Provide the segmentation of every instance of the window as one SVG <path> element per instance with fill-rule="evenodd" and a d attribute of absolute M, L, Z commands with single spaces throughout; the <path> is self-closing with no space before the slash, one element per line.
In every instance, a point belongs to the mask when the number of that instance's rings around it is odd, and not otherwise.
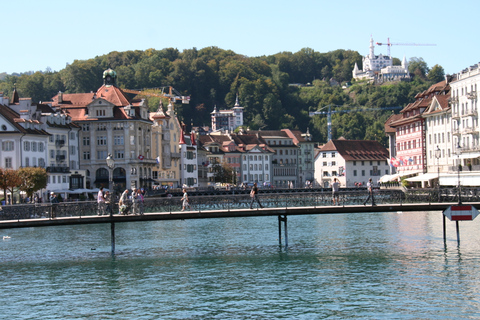
<path fill-rule="evenodd" d="M 101 150 L 103 151 L 98 150 L 97 153 L 97 159 L 100 160 L 106 159 L 108 155 L 106 150 Z"/>
<path fill-rule="evenodd" d="M 334 161 L 332 161 L 332 166 L 336 166 L 336 162 Z"/>
<path fill-rule="evenodd" d="M 28 167 L 30 166 L 30 161 L 28 157 L 26 157 L 25 160 L 25 166 Z"/>
<path fill-rule="evenodd" d="M 70 153 L 71 155 L 75 155 L 76 153 L 76 147 L 74 146 L 70 146 Z"/>
<path fill-rule="evenodd" d="M 10 157 L 6 157 L 5 160 L 5 168 L 12 168 L 12 158 Z"/>
<path fill-rule="evenodd" d="M 2 151 L 13 151 L 14 149 L 14 142 L 12 141 L 5 141 L 3 142 L 2 143 Z"/>
<path fill-rule="evenodd" d="M 114 145 L 124 145 L 124 136 L 122 135 L 120 136 L 114 136 Z"/>
<path fill-rule="evenodd" d="M 114 153 L 114 158 L 117 159 L 123 159 L 124 157 L 124 151 L 122 150 L 115 150 Z"/>
<path fill-rule="evenodd" d="M 37 150 L 37 142 L 32 142 L 31 145 L 31 150 L 34 152 L 38 151 Z"/>
<path fill-rule="evenodd" d="M 362 170 L 362 176 L 365 176 L 365 170 Z"/>
<path fill-rule="evenodd" d="M 106 145 L 107 145 L 107 137 L 105 136 L 98 136 L 97 139 L 97 145 L 101 146 Z"/>
<path fill-rule="evenodd" d="M 75 140 L 75 132 L 71 132 L 70 135 L 70 140 Z"/>
<path fill-rule="evenodd" d="M 353 161 L 353 165 L 356 166 L 356 161 Z"/>
<path fill-rule="evenodd" d="M 83 153 L 83 160 L 90 160 L 90 152 L 88 151 L 84 152 Z"/>
<path fill-rule="evenodd" d="M 90 131 L 89 124 L 90 123 L 85 123 L 87 124 L 82 124 L 82 131 L 86 132 Z"/>

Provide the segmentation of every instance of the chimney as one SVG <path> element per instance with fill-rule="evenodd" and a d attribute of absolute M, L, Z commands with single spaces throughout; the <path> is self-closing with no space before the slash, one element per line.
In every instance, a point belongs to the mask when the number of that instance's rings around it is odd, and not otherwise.
<path fill-rule="evenodd" d="M 63 94 L 60 90 L 58 93 L 58 102 L 59 104 L 63 103 Z"/>

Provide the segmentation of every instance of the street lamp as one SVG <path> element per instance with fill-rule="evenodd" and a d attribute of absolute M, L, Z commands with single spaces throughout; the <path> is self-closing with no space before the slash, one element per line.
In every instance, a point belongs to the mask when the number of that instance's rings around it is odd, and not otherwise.
<path fill-rule="evenodd" d="M 113 169 L 115 165 L 115 160 L 114 160 L 112 155 L 109 153 L 106 159 L 106 162 L 109 169 L 109 189 L 113 196 Z"/>
<path fill-rule="evenodd" d="M 461 199 L 461 192 L 460 173 L 461 167 L 460 160 L 460 156 L 462 152 L 462 149 L 459 142 L 457 144 L 456 150 L 457 160 L 458 182 L 458 203 L 459 205 L 462 204 Z"/>
<path fill-rule="evenodd" d="M 437 147 L 434 152 L 435 152 L 435 157 L 437 160 L 437 179 L 438 179 L 437 183 L 438 201 L 440 202 L 439 182 L 439 176 L 440 170 L 439 163 L 439 159 L 441 156 L 441 150 L 437 144 Z"/>

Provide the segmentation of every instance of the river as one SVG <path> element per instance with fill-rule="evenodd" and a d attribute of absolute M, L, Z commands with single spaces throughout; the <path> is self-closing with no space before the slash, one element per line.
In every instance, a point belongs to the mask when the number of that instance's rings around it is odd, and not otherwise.
<path fill-rule="evenodd" d="M 443 241 L 441 212 L 400 212 L 297 216 L 288 216 L 288 250 L 278 246 L 278 223 L 276 217 L 260 217 L 116 223 L 116 255 L 112 257 L 110 251 L 110 224 L 104 224 L 0 230 L 0 319 L 394 319 L 480 319 L 480 234 L 478 221 L 460 223 L 461 244 L 457 244 L 454 222 L 447 221 L 447 242 Z"/>

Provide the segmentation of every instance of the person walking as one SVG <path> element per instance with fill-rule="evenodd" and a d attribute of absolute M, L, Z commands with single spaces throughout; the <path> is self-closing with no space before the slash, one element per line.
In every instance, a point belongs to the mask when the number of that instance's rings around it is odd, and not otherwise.
<path fill-rule="evenodd" d="M 111 216 L 113 215 L 112 202 L 112 196 L 109 191 L 106 191 L 104 195 L 105 205 L 105 213 L 110 215 Z"/>
<path fill-rule="evenodd" d="M 256 201 L 260 207 L 260 208 L 264 208 L 263 207 L 259 200 L 258 195 L 258 190 L 257 183 L 254 183 L 251 190 L 250 194 L 251 198 L 250 209 L 253 209 L 253 205 L 254 201 Z"/>
<path fill-rule="evenodd" d="M 337 178 L 334 178 L 332 185 L 332 196 L 333 204 L 334 206 L 338 204 L 338 205 L 340 204 L 339 195 L 339 190 L 340 184 Z"/>
<path fill-rule="evenodd" d="M 191 209 L 191 207 L 189 203 L 188 194 L 185 188 L 183 188 L 183 197 L 181 198 L 182 202 L 182 210 L 180 211 L 185 211 L 186 207 L 188 207 L 190 211 Z"/>
<path fill-rule="evenodd" d="M 56 218 L 56 211 L 59 201 L 56 194 L 53 192 L 51 192 L 50 195 L 49 199 L 51 204 L 51 213 L 50 215 L 51 219 L 52 219 Z"/>
<path fill-rule="evenodd" d="M 97 215 L 100 216 L 105 214 L 105 209 L 106 203 L 105 205 L 105 200 L 103 192 L 103 187 L 100 187 L 97 196 Z"/>
<path fill-rule="evenodd" d="M 135 187 L 132 191 L 131 199 L 132 201 L 132 214 L 137 215 L 139 211 L 138 205 L 138 191 Z"/>
<path fill-rule="evenodd" d="M 138 202 L 139 214 L 142 215 L 144 214 L 144 194 L 145 192 L 143 188 L 140 190 L 138 194 Z"/>
<path fill-rule="evenodd" d="M 122 194 L 119 200 L 119 214 L 123 214 L 124 215 L 128 214 L 127 207 L 128 198 L 128 194 L 129 190 L 127 188 Z"/>
<path fill-rule="evenodd" d="M 374 198 L 373 187 L 372 177 L 371 179 L 370 177 L 367 183 L 368 198 L 364 201 L 363 205 L 365 206 L 367 202 L 371 199 L 372 206 L 376 206 Z"/>

